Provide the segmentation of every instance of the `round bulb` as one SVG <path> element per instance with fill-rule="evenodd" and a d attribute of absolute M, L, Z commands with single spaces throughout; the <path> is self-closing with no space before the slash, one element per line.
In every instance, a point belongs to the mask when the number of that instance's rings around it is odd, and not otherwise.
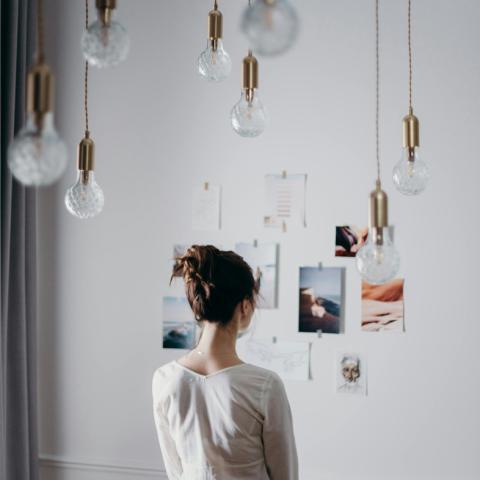
<path fill-rule="evenodd" d="M 405 195 L 417 195 L 424 191 L 427 185 L 429 178 L 429 170 L 425 162 L 418 156 L 418 148 L 415 148 L 412 153 L 408 148 L 403 148 L 402 157 L 393 169 L 393 181 L 398 191 Z"/>
<path fill-rule="evenodd" d="M 388 227 L 383 227 L 383 243 L 380 245 L 375 242 L 375 230 L 370 228 L 366 243 L 358 251 L 356 257 L 356 262 L 357 268 L 360 274 L 365 281 L 371 284 L 382 284 L 393 279 L 398 271 L 400 263 L 400 257 L 389 235 Z"/>
<path fill-rule="evenodd" d="M 86 60 L 92 65 L 100 68 L 116 66 L 126 59 L 129 51 L 130 43 L 129 37 L 126 29 L 120 23 L 111 20 L 107 25 L 98 20 L 93 23 L 83 32 L 81 43 L 83 54 Z"/>
<path fill-rule="evenodd" d="M 52 184 L 61 176 L 65 169 L 67 157 L 67 149 L 65 144 L 59 136 L 54 127 L 53 120 L 53 113 L 50 112 L 44 115 L 40 126 L 36 123 L 34 114 L 28 114 L 26 125 L 20 130 L 8 148 L 8 165 L 14 177 L 23 184 L 29 186 L 44 186 Z"/>
<path fill-rule="evenodd" d="M 258 97 L 257 89 L 253 94 L 251 99 L 247 99 L 247 91 L 242 89 L 241 98 L 234 106 L 231 112 L 231 122 L 234 129 L 241 137 L 255 137 L 261 134 L 265 128 L 267 120 L 267 115 L 262 103 Z"/>
<path fill-rule="evenodd" d="M 97 215 L 102 211 L 104 204 L 104 195 L 102 190 L 95 180 L 93 171 L 84 172 L 79 170 L 76 183 L 67 190 L 65 197 L 65 204 L 68 211 L 73 215 L 81 219 L 85 219 L 93 217 Z"/>
<path fill-rule="evenodd" d="M 241 23 L 241 27 L 248 39 L 254 51 L 262 55 L 269 56 L 280 54 L 287 50 L 294 42 L 298 34 L 299 26 L 298 18 L 296 12 L 287 0 L 256 0 L 252 5 L 247 7 L 244 12 Z"/>
<path fill-rule="evenodd" d="M 218 82 L 223 80 L 229 76 L 232 67 L 232 63 L 229 54 L 224 50 L 222 40 L 218 39 L 216 42 L 216 46 L 214 49 L 211 41 L 208 41 L 207 47 L 200 55 L 198 59 L 198 70 L 201 76 L 207 80 L 213 82 Z"/>

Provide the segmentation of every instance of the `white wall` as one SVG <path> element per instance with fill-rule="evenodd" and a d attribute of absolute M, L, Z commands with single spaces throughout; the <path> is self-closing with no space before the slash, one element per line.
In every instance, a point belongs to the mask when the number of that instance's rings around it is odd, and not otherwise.
<path fill-rule="evenodd" d="M 161 297 L 167 293 L 172 244 L 179 242 L 211 242 L 231 248 L 237 240 L 277 240 L 281 243 L 280 309 L 261 313 L 258 334 L 313 340 L 312 362 L 313 382 L 286 384 L 295 420 L 302 480 L 381 480 L 472 479 L 480 477 L 478 449 L 480 438 L 478 342 L 480 331 L 477 303 L 478 287 L 480 113 L 480 3 L 475 0 L 419 0 L 414 2 L 415 108 L 421 120 L 422 154 L 433 170 L 428 192 L 418 198 L 404 198 L 395 192 L 389 175 L 401 149 L 401 122 L 407 103 L 406 1 L 381 1 L 382 155 L 385 187 L 390 194 L 391 214 L 406 281 L 406 331 L 405 335 L 360 333 L 360 282 L 352 261 L 333 258 L 334 225 L 345 223 L 366 223 L 368 191 L 374 186 L 374 45 L 373 0 L 296 0 L 303 28 L 298 43 L 286 56 L 261 61 L 261 92 L 272 121 L 260 139 L 241 139 L 232 132 L 227 115 L 239 96 L 240 63 L 248 45 L 238 31 L 239 15 L 246 1 L 221 2 L 225 20 L 225 44 L 235 63 L 231 78 L 219 85 L 209 85 L 196 76 L 195 60 L 205 43 L 207 0 L 119 1 L 118 13 L 131 34 L 132 48 L 128 61 L 117 69 L 91 72 L 91 131 L 97 147 L 97 175 L 106 195 L 105 211 L 97 219 L 82 222 L 70 217 L 63 207 L 63 192 L 75 175 L 75 148 L 83 133 L 82 95 L 83 63 L 78 45 L 84 22 L 83 1 L 51 0 L 49 4 L 48 51 L 57 72 L 57 123 L 71 150 L 70 168 L 57 189 L 41 193 L 41 285 L 40 366 L 41 452 L 51 460 L 44 463 L 43 480 L 99 480 L 153 476 L 163 468 L 152 423 L 150 382 L 153 369 L 179 355 L 161 348 Z M 297 332 L 297 267 L 320 262 L 326 265 L 346 265 L 346 334 L 319 339 Z M 262 229 L 263 175 L 284 170 L 308 174 L 308 229 L 284 235 Z M 333 394 L 333 361 L 336 348 L 353 348 L 369 355 L 369 397 L 362 399 Z M 223 229 L 217 233 L 197 233 L 190 231 L 191 186 L 205 180 L 223 185 Z"/>

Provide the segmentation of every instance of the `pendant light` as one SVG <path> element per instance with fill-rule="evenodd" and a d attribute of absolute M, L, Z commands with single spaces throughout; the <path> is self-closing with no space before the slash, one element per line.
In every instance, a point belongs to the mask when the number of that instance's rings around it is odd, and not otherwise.
<path fill-rule="evenodd" d="M 233 107 L 231 113 L 231 123 L 236 133 L 243 137 L 255 137 L 259 135 L 264 131 L 267 120 L 267 115 L 258 94 L 258 62 L 250 49 L 247 55 L 243 60 L 243 82 L 240 100 Z"/>
<path fill-rule="evenodd" d="M 65 204 L 68 211 L 77 218 L 84 219 L 93 217 L 97 215 L 102 211 L 104 204 L 104 195 L 102 189 L 95 181 L 94 168 L 94 143 L 90 136 L 89 128 L 88 105 L 88 70 L 89 62 L 85 61 L 84 91 L 85 132 L 85 134 L 78 146 L 77 155 L 77 165 L 78 169 L 76 182 L 68 189 L 65 195 Z M 86 28 L 88 28 L 88 0 L 86 0 Z"/>
<path fill-rule="evenodd" d="M 58 134 L 54 126 L 53 110 L 54 96 L 54 78 L 49 66 L 45 63 L 43 21 L 43 0 L 37 0 L 37 34 L 35 64 L 29 71 L 27 78 L 27 92 L 26 96 L 27 112 L 26 123 L 20 130 L 9 146 L 7 155 L 9 168 L 16 179 L 23 184 L 29 186 L 43 186 L 51 184 L 60 178 L 66 168 L 67 149 L 65 144 Z"/>
<path fill-rule="evenodd" d="M 207 47 L 200 55 L 198 59 L 198 70 L 201 76 L 207 80 L 213 82 L 218 82 L 223 80 L 229 76 L 232 67 L 232 63 L 229 54 L 224 50 L 222 38 L 223 32 L 223 19 L 222 14 L 218 8 L 217 0 L 215 0 L 213 9 L 208 13 L 208 34 Z"/>
<path fill-rule="evenodd" d="M 254 3 L 249 5 L 244 12 L 241 22 L 241 28 L 252 46 L 255 52 L 261 55 L 270 56 L 281 54 L 290 48 L 297 38 L 299 27 L 298 17 L 295 10 L 288 0 L 255 0 Z"/>
<path fill-rule="evenodd" d="M 379 134 L 379 102 L 380 98 L 379 71 L 379 0 L 375 0 L 376 49 L 376 153 L 377 175 L 375 190 L 371 192 L 369 200 L 369 231 L 366 243 L 361 247 L 356 256 L 357 267 L 364 281 L 373 284 L 382 284 L 394 278 L 398 271 L 400 262 L 400 258 L 390 235 L 388 216 L 388 197 L 381 185 Z"/>
<path fill-rule="evenodd" d="M 417 195 L 424 191 L 427 185 L 429 178 L 429 170 L 426 164 L 420 157 L 418 153 L 419 147 L 419 119 L 413 114 L 412 97 L 412 57 L 411 34 L 411 0 L 408 0 L 408 46 L 409 68 L 409 111 L 403 120 L 403 151 L 400 159 L 393 169 L 393 181 L 398 191 L 406 195 Z"/>
<path fill-rule="evenodd" d="M 86 28 L 82 36 L 81 45 L 85 59 L 92 65 L 100 68 L 116 66 L 125 60 L 128 55 L 130 44 L 129 36 L 125 27 L 113 19 L 114 12 L 116 8 L 116 0 L 96 0 L 96 6 L 98 19 Z"/>

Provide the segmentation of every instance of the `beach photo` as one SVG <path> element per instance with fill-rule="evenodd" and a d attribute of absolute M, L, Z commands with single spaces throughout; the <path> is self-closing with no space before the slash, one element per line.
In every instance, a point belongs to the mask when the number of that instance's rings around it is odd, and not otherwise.
<path fill-rule="evenodd" d="M 257 308 L 270 309 L 277 308 L 277 277 L 278 255 L 278 243 L 255 244 L 247 243 L 237 243 L 234 250 L 250 265 L 259 291 L 259 295 L 257 299 Z"/>
<path fill-rule="evenodd" d="M 333 267 L 324 268 L 322 267 L 300 267 L 299 310 L 299 332 L 305 332 L 340 333 L 341 328 L 342 310 L 343 286 L 343 268 Z"/>
<path fill-rule="evenodd" d="M 335 256 L 340 257 L 355 257 L 359 249 L 362 247 L 366 240 L 368 235 L 368 228 L 364 227 L 360 228 L 352 225 L 346 225 L 342 226 L 336 226 L 335 239 Z"/>
<path fill-rule="evenodd" d="M 163 348 L 190 349 L 195 346 L 196 323 L 186 297 L 163 297 Z"/>
<path fill-rule="evenodd" d="M 363 331 L 404 331 L 404 279 L 396 279 L 384 284 L 378 285 L 372 285 L 366 282 L 362 282 L 362 322 L 361 327 Z"/>

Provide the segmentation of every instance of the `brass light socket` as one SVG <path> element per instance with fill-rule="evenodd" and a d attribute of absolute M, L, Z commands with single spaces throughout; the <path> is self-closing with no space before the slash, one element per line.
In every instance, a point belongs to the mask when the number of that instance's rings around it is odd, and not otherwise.
<path fill-rule="evenodd" d="M 248 91 L 252 91 L 258 87 L 258 63 L 257 59 L 253 56 L 252 52 L 248 52 L 250 53 L 243 59 L 243 88 Z"/>
<path fill-rule="evenodd" d="M 211 43 L 213 49 L 216 50 L 217 46 L 217 41 L 222 38 L 223 32 L 223 18 L 222 14 L 218 9 L 217 2 L 214 3 L 214 9 L 209 12 L 208 17 L 208 36 Z"/>
<path fill-rule="evenodd" d="M 369 225 L 371 229 L 381 229 L 388 226 L 388 199 L 387 195 L 381 188 L 381 184 L 377 180 L 376 189 L 370 193 L 369 204 Z"/>
<path fill-rule="evenodd" d="M 413 149 L 419 146 L 419 121 L 417 117 L 413 115 L 413 111 L 414 110 L 410 109 L 409 114 L 403 118 L 403 147 L 406 148 Z"/>
<path fill-rule="evenodd" d="M 40 126 L 43 120 L 44 115 L 53 110 L 54 96 L 54 77 L 49 67 L 43 63 L 39 63 L 32 67 L 27 76 L 27 113 L 34 113 L 36 125 Z"/>
<path fill-rule="evenodd" d="M 113 11 L 116 7 L 116 0 L 96 0 L 96 6 L 98 14 L 99 19 L 102 25 L 106 26 L 110 25 L 112 17 Z"/>
<path fill-rule="evenodd" d="M 78 146 L 77 151 L 77 162 L 78 170 L 82 172 L 94 171 L 94 141 L 90 138 L 88 133 L 86 133 L 85 137 L 81 140 Z"/>

